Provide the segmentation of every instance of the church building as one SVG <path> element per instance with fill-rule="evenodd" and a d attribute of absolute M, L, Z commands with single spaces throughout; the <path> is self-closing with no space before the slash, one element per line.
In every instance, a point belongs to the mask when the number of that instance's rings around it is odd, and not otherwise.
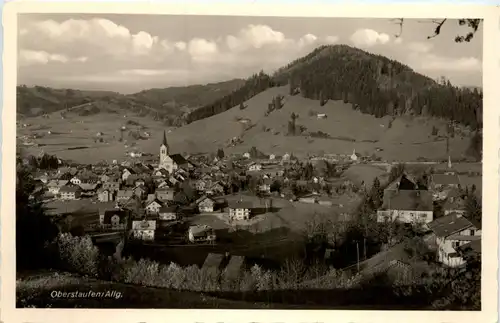
<path fill-rule="evenodd" d="M 184 168 L 189 166 L 188 162 L 183 156 L 179 154 L 175 154 L 171 155 L 169 153 L 169 147 L 167 142 L 165 130 L 164 132 L 163 141 L 160 147 L 160 155 L 158 169 L 165 169 L 171 174 L 180 168 Z"/>

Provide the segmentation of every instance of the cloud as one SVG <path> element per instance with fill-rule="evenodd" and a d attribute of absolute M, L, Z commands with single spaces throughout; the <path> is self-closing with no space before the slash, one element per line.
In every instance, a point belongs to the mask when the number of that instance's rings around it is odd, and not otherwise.
<path fill-rule="evenodd" d="M 370 29 L 359 29 L 351 35 L 350 40 L 356 47 L 364 48 L 373 46 L 379 44 L 385 44 L 390 41 L 390 36 L 384 33 L 378 33 L 377 31 Z"/>
<path fill-rule="evenodd" d="M 426 53 L 430 52 L 433 47 L 433 44 L 429 42 L 410 42 L 407 46 L 411 52 L 422 53 Z"/>
<path fill-rule="evenodd" d="M 424 56 L 421 56 L 418 60 L 420 61 L 418 67 L 423 70 L 436 71 L 463 72 L 480 72 L 482 69 L 482 61 L 474 57 L 461 57 L 459 58 L 445 57 L 433 54 L 428 54 Z"/>
<path fill-rule="evenodd" d="M 19 63 L 21 66 L 36 65 L 43 65 L 47 64 L 51 62 L 63 63 L 67 63 L 71 61 L 80 62 L 86 62 L 88 58 L 84 57 L 70 58 L 64 55 L 60 54 L 52 54 L 44 51 L 24 50 L 20 50 L 19 59 Z"/>
<path fill-rule="evenodd" d="M 84 53 L 83 57 L 96 52 L 102 54 L 114 56 L 133 55 L 147 55 L 159 44 L 159 38 L 141 30 L 133 35 L 129 29 L 124 26 L 119 25 L 108 19 L 95 18 L 86 20 L 80 19 L 70 19 L 60 22 L 49 20 L 35 21 L 22 28 L 19 34 L 21 47 L 25 45 L 29 46 L 31 50 L 41 50 L 49 52 L 63 52 L 74 55 L 78 52 Z"/>
<path fill-rule="evenodd" d="M 285 35 L 281 32 L 273 30 L 271 27 L 264 25 L 256 25 L 250 24 L 245 28 L 241 30 L 236 36 L 232 35 L 228 35 L 226 38 L 226 44 L 228 48 L 232 51 L 242 51 L 247 50 L 250 48 L 254 48 L 259 49 L 267 45 L 273 45 L 282 43 L 286 41 Z"/>
<path fill-rule="evenodd" d="M 200 38 L 194 38 L 189 42 L 187 46 L 187 50 L 191 57 L 196 60 L 200 60 L 204 59 L 208 56 L 216 54 L 218 51 L 217 45 L 215 42 Z"/>
<path fill-rule="evenodd" d="M 324 39 L 324 43 L 329 44 L 333 44 L 338 42 L 339 41 L 339 37 L 337 36 L 326 36 Z"/>

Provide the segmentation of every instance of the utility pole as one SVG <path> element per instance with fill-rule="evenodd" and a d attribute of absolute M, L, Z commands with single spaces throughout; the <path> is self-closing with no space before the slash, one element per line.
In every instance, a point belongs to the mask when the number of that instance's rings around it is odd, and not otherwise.
<path fill-rule="evenodd" d="M 356 242 L 357 258 L 357 270 L 358 274 L 360 270 L 359 263 L 359 244 L 357 240 Z"/>

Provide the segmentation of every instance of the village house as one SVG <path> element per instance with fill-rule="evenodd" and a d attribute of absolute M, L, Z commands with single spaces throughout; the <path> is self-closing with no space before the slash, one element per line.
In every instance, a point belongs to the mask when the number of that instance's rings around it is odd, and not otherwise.
<path fill-rule="evenodd" d="M 116 191 L 120 190 L 120 183 L 117 181 L 107 181 L 102 184 L 102 188 L 111 191 Z"/>
<path fill-rule="evenodd" d="M 70 181 L 67 180 L 52 180 L 47 184 L 48 190 L 51 194 L 52 194 L 56 195 L 59 194 L 60 188 L 64 186 Z"/>
<path fill-rule="evenodd" d="M 142 199 L 146 196 L 147 192 L 147 188 L 143 185 L 140 185 L 134 188 L 134 193 L 138 198 Z"/>
<path fill-rule="evenodd" d="M 202 213 L 207 213 L 214 212 L 215 206 L 215 201 L 212 199 L 206 196 L 203 196 L 198 199 L 195 203 L 198 207 L 199 212 Z"/>
<path fill-rule="evenodd" d="M 157 189 L 155 193 L 158 200 L 159 199 L 161 201 L 172 201 L 174 198 L 175 190 L 172 188 L 160 188 L 162 189 Z"/>
<path fill-rule="evenodd" d="M 100 214 L 100 224 L 102 228 L 113 230 L 127 230 L 130 216 L 130 212 L 126 210 L 116 208 L 116 209 L 107 210 L 102 214 Z"/>
<path fill-rule="evenodd" d="M 134 174 L 132 170 L 128 168 L 124 168 L 122 172 L 121 179 L 122 177 L 122 181 L 126 182 L 129 177 Z"/>
<path fill-rule="evenodd" d="M 229 219 L 232 220 L 249 220 L 251 215 L 252 206 L 252 202 L 234 201 L 236 202 L 231 202 L 228 204 L 229 214 Z"/>
<path fill-rule="evenodd" d="M 459 247 L 464 245 L 481 239 L 481 229 L 474 225 L 467 219 L 459 214 L 453 213 L 437 219 L 429 224 L 429 228 L 436 234 L 436 243 L 438 247 L 438 260 L 444 264 L 451 267 L 458 267 L 464 265 L 465 261 L 458 252 Z"/>
<path fill-rule="evenodd" d="M 104 189 L 102 188 L 98 190 L 98 200 L 101 202 L 106 202 L 113 201 L 114 199 L 114 191 L 110 191 L 109 189 Z"/>
<path fill-rule="evenodd" d="M 164 207 L 160 207 L 158 214 L 159 216 L 159 220 L 168 221 L 173 221 L 177 220 L 177 208 L 174 206 L 162 206 Z"/>
<path fill-rule="evenodd" d="M 81 195 L 81 189 L 79 186 L 75 185 L 66 185 L 62 187 L 61 187 L 59 191 L 60 197 L 63 200 L 72 200 L 79 199 Z"/>
<path fill-rule="evenodd" d="M 145 180 L 142 178 L 140 178 L 138 179 L 134 182 L 135 187 L 136 186 L 145 186 L 146 184 Z"/>
<path fill-rule="evenodd" d="M 146 200 L 147 204 L 148 203 L 156 199 L 156 195 L 154 194 L 148 194 Z"/>
<path fill-rule="evenodd" d="M 442 206 L 442 208 L 444 215 L 447 215 L 453 213 L 464 215 L 466 211 L 465 204 L 466 204 L 466 200 L 457 189 L 454 189 L 449 192 Z"/>
<path fill-rule="evenodd" d="M 153 172 L 153 174 L 155 177 L 162 178 L 166 178 L 170 175 L 168 171 L 166 169 L 162 168 L 159 169 Z"/>
<path fill-rule="evenodd" d="M 81 184 L 82 182 L 83 181 L 79 178 L 81 177 L 75 176 L 71 178 L 70 181 L 72 184 L 77 185 Z"/>
<path fill-rule="evenodd" d="M 134 191 L 130 189 L 125 189 L 127 190 L 120 190 L 117 192 L 116 199 L 118 201 L 126 201 L 133 197 L 134 195 Z"/>
<path fill-rule="evenodd" d="M 396 221 L 418 225 L 424 225 L 433 221 L 433 202 L 431 192 L 420 190 L 403 190 L 387 191 L 387 189 L 384 193 L 383 203 L 381 208 L 377 212 L 377 222 Z"/>
<path fill-rule="evenodd" d="M 188 238 L 191 243 L 202 242 L 215 242 L 216 238 L 216 235 L 214 229 L 209 226 L 205 225 L 193 225 L 195 226 L 190 226 L 188 232 Z"/>
<path fill-rule="evenodd" d="M 259 185 L 259 191 L 263 193 L 270 193 L 271 191 L 272 180 L 268 178 L 263 180 L 262 184 Z"/>
<path fill-rule="evenodd" d="M 258 163 L 253 162 L 255 163 L 250 163 L 248 166 L 248 171 L 261 171 L 262 169 L 262 164 Z"/>
<path fill-rule="evenodd" d="M 456 174 L 432 174 L 431 185 L 433 192 L 434 190 L 434 195 L 436 199 L 444 199 L 450 190 L 454 189 L 458 189 L 460 186 L 460 177 Z"/>
<path fill-rule="evenodd" d="M 95 194 L 97 190 L 98 186 L 98 184 L 96 183 L 89 183 L 83 182 L 79 184 L 79 185 L 82 190 L 82 192 L 90 193 Z"/>
<path fill-rule="evenodd" d="M 156 199 L 147 203 L 145 209 L 147 214 L 151 215 L 159 213 L 160 209 L 163 205 L 164 204 L 160 201 Z"/>
<path fill-rule="evenodd" d="M 110 180 L 110 176 L 107 174 L 102 174 L 99 178 L 99 181 L 100 179 L 101 183 L 105 183 L 109 181 Z"/>
<path fill-rule="evenodd" d="M 167 181 L 162 179 L 161 181 L 157 182 L 157 184 L 156 184 L 158 189 L 166 188 L 170 188 L 170 183 Z"/>
<path fill-rule="evenodd" d="M 205 191 L 206 194 L 212 196 L 219 195 L 224 193 L 224 186 L 219 182 L 215 182 L 207 189 Z"/>
<path fill-rule="evenodd" d="M 133 238 L 146 241 L 154 241 L 155 233 L 157 225 L 157 219 L 154 217 L 145 217 L 140 220 L 132 220 L 132 234 Z"/>

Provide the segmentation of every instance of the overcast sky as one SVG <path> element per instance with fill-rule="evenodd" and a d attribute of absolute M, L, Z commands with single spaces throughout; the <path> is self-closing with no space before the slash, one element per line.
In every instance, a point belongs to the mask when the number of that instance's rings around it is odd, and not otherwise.
<path fill-rule="evenodd" d="M 245 78 L 262 69 L 267 72 L 271 72 L 323 44 L 346 44 L 389 57 L 408 65 L 416 71 L 434 78 L 445 76 L 455 85 L 482 86 L 482 28 L 470 43 L 455 44 L 454 39 L 457 34 L 465 34 L 469 29 L 458 25 L 457 21 L 449 20 L 443 27 L 439 36 L 430 40 L 426 38 L 433 33 L 434 25 L 428 20 L 406 20 L 402 34 L 398 39 L 394 36 L 399 33 L 399 26 L 386 19 L 253 17 L 138 15 L 56 15 L 27 14 L 19 16 L 18 84 L 35 85 L 81 89 L 108 90 L 130 93 L 153 87 L 166 87 L 222 81 L 238 77 Z"/>

